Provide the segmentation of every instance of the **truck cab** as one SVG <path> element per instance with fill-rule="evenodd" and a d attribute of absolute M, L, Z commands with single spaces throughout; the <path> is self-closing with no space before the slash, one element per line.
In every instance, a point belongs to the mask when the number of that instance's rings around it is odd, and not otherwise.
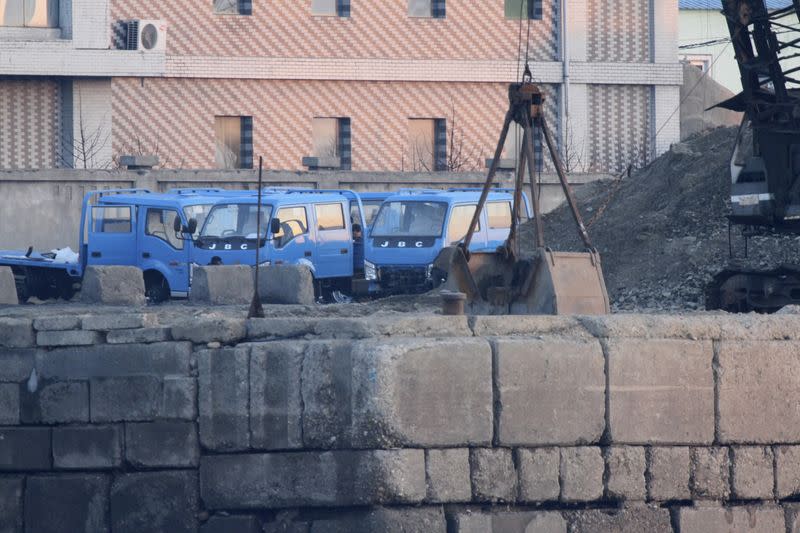
<path fill-rule="evenodd" d="M 480 191 L 468 189 L 452 189 L 444 191 L 420 190 L 404 190 L 385 199 L 365 240 L 365 279 L 369 281 L 369 292 L 375 294 L 389 294 L 422 292 L 435 288 L 444 273 L 434 272 L 433 262 L 443 248 L 461 242 L 466 234 L 480 197 Z M 507 239 L 511 225 L 513 199 L 511 193 L 505 190 L 493 190 L 489 195 L 470 245 L 470 251 L 493 251 Z M 530 209 L 526 197 L 524 218 L 530 217 Z"/>

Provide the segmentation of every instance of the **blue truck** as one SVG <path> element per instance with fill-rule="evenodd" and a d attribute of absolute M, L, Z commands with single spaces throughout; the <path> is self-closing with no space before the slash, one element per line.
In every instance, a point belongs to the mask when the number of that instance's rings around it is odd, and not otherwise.
<path fill-rule="evenodd" d="M 385 198 L 365 239 L 365 251 L 364 276 L 369 285 L 368 291 L 373 294 L 419 293 L 432 289 L 444 280 L 446 273 L 436 271 L 434 261 L 443 248 L 458 243 L 464 238 L 480 197 L 480 191 L 474 189 L 424 190 L 406 189 Z M 511 225 L 513 200 L 511 190 L 495 188 L 489 195 L 470 246 L 471 251 L 494 251 L 507 240 Z M 524 218 L 530 218 L 531 212 L 527 197 L 523 195 L 525 208 Z"/>

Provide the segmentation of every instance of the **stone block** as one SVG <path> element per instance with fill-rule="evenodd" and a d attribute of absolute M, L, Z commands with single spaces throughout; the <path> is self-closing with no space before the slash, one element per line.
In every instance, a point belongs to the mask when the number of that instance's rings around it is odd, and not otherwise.
<path fill-rule="evenodd" d="M 571 525 L 570 533 L 605 533 L 609 532 L 620 533 L 673 533 L 669 509 L 654 506 L 636 505 L 610 511 L 600 510 L 592 510 L 576 511 L 565 513 Z"/>
<path fill-rule="evenodd" d="M 200 464 L 201 496 L 208 509 L 238 510 L 301 507 L 336 507 L 356 505 L 420 503 L 426 496 L 424 450 L 402 450 L 342 451 L 220 455 L 202 455 Z"/>
<path fill-rule="evenodd" d="M 303 402 L 302 429 L 303 443 L 305 447 L 318 448 L 347 448 L 352 446 L 353 378 L 353 343 L 346 341 L 311 342 L 305 349 L 302 375 L 300 383 Z"/>
<path fill-rule="evenodd" d="M 420 533 L 446 533 L 448 529 L 442 507 L 398 508 L 377 507 L 372 509 L 360 510 L 337 514 L 335 518 L 326 518 L 314 520 L 310 527 L 310 533 L 352 533 L 385 532 Z M 291 533 L 305 533 L 309 530 L 298 528 Z"/>
<path fill-rule="evenodd" d="M 68 330 L 64 331 L 39 331 L 37 334 L 37 345 L 45 347 L 76 346 L 84 346 L 98 344 L 100 341 L 100 336 L 98 332 L 85 330 Z"/>
<path fill-rule="evenodd" d="M 511 450 L 503 448 L 472 448 L 470 454 L 471 480 L 473 499 L 479 502 L 515 502 L 517 495 L 517 476 Z"/>
<path fill-rule="evenodd" d="M 90 346 L 81 348 L 59 348 L 48 351 L 40 350 L 36 352 L 36 363 L 37 371 L 42 378 L 63 380 L 76 379 L 86 379 L 100 377 L 118 377 L 147 374 L 160 375 L 190 375 L 193 356 L 191 343 L 185 342 L 167 343 L 111 345 Z"/>
<path fill-rule="evenodd" d="M 796 407 L 796 399 L 800 394 L 800 342 L 788 341 L 720 341 L 719 346 L 719 442 L 728 443 L 768 444 L 800 442 L 800 411 Z"/>
<path fill-rule="evenodd" d="M 720 447 L 692 448 L 692 492 L 694 499 L 728 500 L 730 494 L 730 465 L 728 448 Z"/>
<path fill-rule="evenodd" d="M 172 326 L 171 331 L 174 340 L 187 340 L 197 344 L 206 344 L 210 342 L 219 342 L 225 344 L 235 344 L 246 337 L 246 319 L 240 319 L 211 314 L 213 315 L 204 315 L 180 321 Z"/>
<path fill-rule="evenodd" d="M 560 453 L 558 448 L 538 448 L 534 449 L 515 449 L 519 480 L 519 501 L 524 502 L 545 502 L 558 500 L 560 493 L 559 471 L 560 465 Z"/>
<path fill-rule="evenodd" d="M 460 512 L 450 516 L 449 522 L 452 524 L 452 533 L 493 533 L 492 528 L 492 515 L 487 513 L 475 512 Z"/>
<path fill-rule="evenodd" d="M 251 302 L 254 292 L 253 268 L 246 265 L 220 265 L 216 266 L 207 266 L 193 267 L 193 274 L 191 290 L 189 296 L 190 302 L 197 304 L 226 305 L 246 305 Z"/>
<path fill-rule="evenodd" d="M 51 466 L 51 433 L 49 428 L 18 427 L 14 428 L 0 428 L 0 471 L 24 471 L 49 470 Z"/>
<path fill-rule="evenodd" d="M 701 339 L 710 340 L 721 338 L 721 318 L 717 316 L 637 314 L 611 314 L 607 315 L 578 317 L 581 323 L 593 336 L 600 338 L 633 339 L 676 339 L 697 340 Z"/>
<path fill-rule="evenodd" d="M 610 438 L 614 444 L 710 444 L 714 438 L 714 381 L 712 371 L 713 351 L 711 341 L 612 339 L 607 340 L 608 353 Z"/>
<path fill-rule="evenodd" d="M 647 496 L 645 475 L 646 469 L 645 447 L 614 446 L 606 449 L 605 455 L 607 470 L 607 496 L 612 499 L 619 500 L 645 500 Z"/>
<path fill-rule="evenodd" d="M 260 268 L 259 277 L 259 294 L 263 303 L 278 304 L 290 304 L 311 305 L 315 304 L 314 279 L 310 269 L 304 265 L 272 265 Z"/>
<path fill-rule="evenodd" d="M 605 382 L 603 353 L 598 341 L 548 339 L 501 339 L 494 342 L 497 372 L 495 385 L 498 392 L 498 426 L 499 444 L 506 446 L 529 446 L 588 443 L 598 442 L 605 428 Z"/>
<path fill-rule="evenodd" d="M 35 334 L 32 325 L 32 319 L 5 317 L 0 317 L 0 347 L 15 348 L 23 348 L 30 347 L 35 345 Z"/>
<path fill-rule="evenodd" d="M 119 426 L 107 425 L 109 426 L 74 426 L 58 427 L 53 429 L 53 449 L 54 467 L 58 469 L 109 469 L 121 466 L 122 462 L 122 432 Z"/>
<path fill-rule="evenodd" d="M 199 427 L 201 444 L 206 448 L 216 451 L 246 450 L 250 445 L 248 404 L 249 400 L 249 349 L 240 347 L 201 351 L 197 353 L 199 374 L 198 381 Z"/>
<path fill-rule="evenodd" d="M 471 484 L 469 450 L 465 448 L 457 448 L 453 449 L 425 449 L 427 490 L 427 501 L 444 503 L 457 502 L 469 502 L 471 498 Z"/>
<path fill-rule="evenodd" d="M 687 500 L 691 499 L 690 483 L 691 461 L 690 447 L 654 447 L 649 450 L 648 458 L 649 464 L 649 498 L 654 501 L 664 501 Z"/>
<path fill-rule="evenodd" d="M 781 499 L 791 497 L 800 494 L 800 446 L 778 446 L 774 448 L 775 453 L 776 475 L 776 497 Z"/>
<path fill-rule="evenodd" d="M 0 425 L 17 425 L 20 421 L 20 386 L 15 383 L 0 383 Z"/>
<path fill-rule="evenodd" d="M 148 423 L 128 423 L 125 428 L 126 460 L 135 467 L 153 468 L 158 467 L 180 468 L 197 467 L 200 455 L 196 424 L 192 422 L 178 421 L 157 421 Z"/>
<path fill-rule="evenodd" d="M 257 517 L 248 515 L 234 515 L 230 516 L 214 515 L 207 522 L 200 527 L 199 533 L 263 533 L 261 525 Z"/>
<path fill-rule="evenodd" d="M 77 329 L 81 328 L 81 317 L 78 316 L 62 315 L 50 316 L 35 318 L 33 322 L 34 329 L 38 331 L 59 331 Z"/>
<path fill-rule="evenodd" d="M 406 339 L 361 342 L 354 345 L 352 351 L 353 414 L 353 444 L 358 447 L 422 446 L 427 447 L 485 445 L 491 443 L 493 430 L 492 359 L 490 346 L 485 340 L 472 338 Z M 313 387 L 321 378 L 305 371 L 315 368 L 307 355 L 305 362 L 303 387 Z M 351 371 L 345 366 L 344 373 Z"/>
<path fill-rule="evenodd" d="M 492 515 L 492 533 L 567 533 L 567 522 L 559 512 L 499 512 Z"/>
<path fill-rule="evenodd" d="M 161 342 L 171 340 L 170 328 L 161 327 L 153 327 L 151 328 L 127 329 L 112 330 L 107 333 L 106 342 L 110 344 L 150 343 Z"/>
<path fill-rule="evenodd" d="M 5 533 L 17 533 L 23 531 L 23 495 L 24 479 L 21 477 L 0 477 L 0 532 Z"/>
<path fill-rule="evenodd" d="M 359 339 L 382 337 L 400 337 L 407 338 L 410 332 L 414 332 L 415 337 L 431 338 L 450 337 L 473 337 L 472 333 L 468 326 L 468 316 L 448 316 L 419 313 L 408 313 L 404 314 L 390 313 L 377 313 L 365 318 L 356 317 L 350 318 L 335 318 L 323 317 L 313 321 L 313 335 L 323 338 Z"/>
<path fill-rule="evenodd" d="M 195 378 L 183 377 L 165 377 L 163 383 L 162 401 L 159 411 L 159 418 L 172 419 L 195 420 L 197 417 L 197 382 Z"/>
<path fill-rule="evenodd" d="M 681 507 L 678 511 L 678 521 L 680 533 L 769 533 L 786 531 L 784 512 L 779 506 L 743 506 L 730 508 L 720 507 Z"/>
<path fill-rule="evenodd" d="M 175 472 L 155 472 L 123 474 L 115 478 L 111 488 L 111 518 L 112 530 L 116 533 L 196 533 L 198 526 L 196 517 L 198 510 L 197 474 L 193 471 L 177 471 Z"/>
<path fill-rule="evenodd" d="M 85 422 L 89 422 L 89 391 L 88 382 L 82 381 L 59 381 L 53 382 L 41 381 L 35 391 L 31 392 L 29 387 L 25 386 L 21 389 L 22 421 L 28 424 L 47 424 Z"/>
<path fill-rule="evenodd" d="M 28 380 L 34 368 L 35 362 L 35 349 L 0 349 L 0 381 L 11 382 L 22 382 Z M 0 346 L 3 342 L 2 335 L 2 326 L 0 326 Z"/>
<path fill-rule="evenodd" d="M 603 484 L 604 462 L 600 448 L 596 447 L 573 447 L 561 449 L 560 465 L 561 489 L 561 500 L 565 502 L 576 502 L 597 500 L 603 497 Z"/>
<path fill-rule="evenodd" d="M 302 418 L 303 400 L 301 396 L 302 370 L 304 352 L 306 348 L 306 343 L 292 341 L 253 345 L 251 349 L 250 362 L 250 417 L 251 447 L 257 449 L 289 449 L 302 447 Z"/>
<path fill-rule="evenodd" d="M 770 500 L 774 498 L 774 481 L 773 454 L 771 448 L 749 447 L 733 447 L 733 468 L 732 485 L 734 497 L 738 499 L 749 499 Z"/>
<path fill-rule="evenodd" d="M 157 316 L 153 314 L 143 313 L 126 313 L 120 314 L 115 313 L 111 314 L 97 314 L 87 315 L 82 317 L 82 329 L 88 330 L 109 331 L 124 329 L 137 329 L 154 327 L 158 322 Z"/>
<path fill-rule="evenodd" d="M 92 422 L 147 421 L 154 419 L 157 415 L 162 393 L 161 388 L 161 380 L 155 376 L 136 376 L 101 378 L 92 379 L 90 383 L 90 405 Z"/>
<path fill-rule="evenodd" d="M 93 533 L 110 530 L 107 518 L 109 478 L 106 474 L 75 474 L 29 476 L 26 482 L 24 506 L 26 531 L 41 533 Z"/>
<path fill-rule="evenodd" d="M 561 336 L 572 338 L 592 339 L 577 317 L 566 315 L 523 315 L 507 316 L 479 315 L 469 317 L 469 325 L 476 337 L 504 337 L 520 335 L 529 337 L 546 335 Z"/>
<path fill-rule="evenodd" d="M 88 266 L 85 271 L 81 287 L 81 300 L 85 303 L 125 306 L 142 306 L 146 303 L 143 273 L 140 269 L 132 266 Z"/>
<path fill-rule="evenodd" d="M 19 301 L 16 289 L 16 282 L 11 268 L 3 265 L 0 269 L 0 305 L 18 305 Z"/>

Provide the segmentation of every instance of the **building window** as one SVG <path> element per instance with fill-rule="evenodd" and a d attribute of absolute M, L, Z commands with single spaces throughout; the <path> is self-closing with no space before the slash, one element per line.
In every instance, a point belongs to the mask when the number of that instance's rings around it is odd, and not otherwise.
<path fill-rule="evenodd" d="M 445 0 L 408 0 L 408 13 L 410 17 L 431 18 L 446 18 L 446 13 Z"/>
<path fill-rule="evenodd" d="M 515 122 L 510 126 L 501 157 L 501 164 L 500 168 L 516 168 L 523 149 L 523 128 Z M 543 169 L 543 154 L 542 133 L 540 128 L 536 122 L 532 126 L 534 156 L 535 160 L 534 169 L 540 173 Z"/>
<path fill-rule="evenodd" d="M 411 169 L 415 171 L 442 171 L 448 169 L 447 154 L 447 132 L 445 119 L 434 119 L 413 118 L 409 120 L 409 154 Z"/>
<path fill-rule="evenodd" d="M 253 121 L 251 117 L 216 116 L 215 121 L 215 159 L 217 168 L 228 169 L 248 169 L 253 167 Z"/>
<path fill-rule="evenodd" d="M 213 0 L 214 13 L 219 14 L 227 14 L 250 15 L 252 14 L 252 0 Z"/>
<path fill-rule="evenodd" d="M 505 0 L 504 6 L 506 19 L 528 19 L 541 20 L 543 17 L 543 9 L 542 0 Z"/>
<path fill-rule="evenodd" d="M 320 231 L 337 230 L 346 228 L 343 210 L 341 204 L 336 203 L 332 204 L 315 204 L 315 210 L 317 221 L 317 226 Z"/>
<path fill-rule="evenodd" d="M 698 55 L 681 55 L 680 58 L 683 61 L 699 69 L 702 73 L 706 73 L 710 68 L 713 60 L 712 55 L 708 54 L 700 54 Z"/>
<path fill-rule="evenodd" d="M 146 218 L 145 234 L 160 239 L 174 248 L 179 250 L 183 250 L 183 240 L 178 236 L 174 230 L 175 219 L 179 218 L 178 212 L 173 210 L 163 209 L 148 208 Z"/>
<path fill-rule="evenodd" d="M 319 167 L 329 168 L 334 167 L 343 170 L 350 170 L 352 166 L 351 125 L 350 117 L 337 118 L 315 117 L 312 122 L 313 156 L 318 159 Z M 332 161 L 338 159 L 337 163 Z"/>
<path fill-rule="evenodd" d="M 350 0 L 312 0 L 312 15 L 328 16 L 350 17 Z"/>
<path fill-rule="evenodd" d="M 59 26 L 59 0 L 0 0 L 0 26 L 11 27 L 56 28 Z"/>
<path fill-rule="evenodd" d="M 277 248 L 282 248 L 297 237 L 308 233 L 308 226 L 306 210 L 304 207 L 283 207 L 277 213 L 276 218 L 279 219 L 281 228 L 279 232 L 274 235 Z"/>

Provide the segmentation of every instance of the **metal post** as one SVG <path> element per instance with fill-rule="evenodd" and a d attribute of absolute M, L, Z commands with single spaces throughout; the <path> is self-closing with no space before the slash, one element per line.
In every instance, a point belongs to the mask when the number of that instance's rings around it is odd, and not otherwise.
<path fill-rule="evenodd" d="M 254 292 L 248 314 L 248 318 L 264 318 L 264 312 L 259 293 L 259 266 L 260 260 L 261 232 L 262 188 L 263 157 L 259 156 L 258 188 L 257 213 L 256 250 L 255 259 Z"/>
<path fill-rule="evenodd" d="M 531 117 L 526 113 L 524 116 L 524 134 L 523 138 L 525 142 L 524 148 L 527 159 L 527 165 L 530 182 L 534 215 L 534 221 L 536 229 L 536 248 L 544 247 L 543 222 L 539 204 L 539 196 L 536 187 L 535 169 L 534 166 L 535 158 L 533 146 L 533 131 L 531 125 Z"/>

